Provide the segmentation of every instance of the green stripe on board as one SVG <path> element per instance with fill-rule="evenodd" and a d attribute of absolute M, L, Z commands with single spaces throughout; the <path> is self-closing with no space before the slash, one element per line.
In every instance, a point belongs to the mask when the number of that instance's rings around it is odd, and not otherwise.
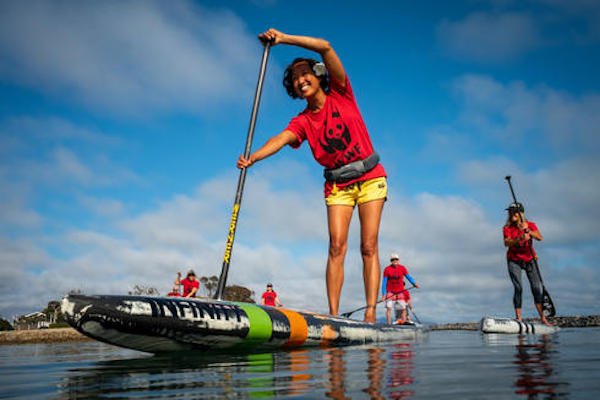
<path fill-rule="evenodd" d="M 235 304 L 244 310 L 248 317 L 250 322 L 249 332 L 243 342 L 243 344 L 260 344 L 270 340 L 272 333 L 272 322 L 268 314 L 262 308 L 246 303 L 240 303 L 236 302 Z"/>

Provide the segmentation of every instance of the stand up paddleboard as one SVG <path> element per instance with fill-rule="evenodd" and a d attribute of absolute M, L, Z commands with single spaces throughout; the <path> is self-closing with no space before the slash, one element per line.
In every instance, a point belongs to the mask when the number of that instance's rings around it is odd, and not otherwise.
<path fill-rule="evenodd" d="M 522 322 L 515 319 L 505 318 L 499 318 L 485 317 L 481 320 L 480 329 L 483 333 L 495 333 L 518 334 L 544 334 L 553 333 L 561 329 L 555 326 L 551 327 L 541 323 Z"/>
<path fill-rule="evenodd" d="M 62 309 L 68 323 L 80 332 L 94 339 L 118 346 L 151 353 L 191 350 L 201 351 L 214 350 L 252 351 L 285 348 L 317 346 L 335 346 L 409 340 L 414 339 L 423 331 L 423 325 L 392 325 L 376 324 L 345 318 L 237 302 L 169 297 L 67 295 L 62 301 Z"/>

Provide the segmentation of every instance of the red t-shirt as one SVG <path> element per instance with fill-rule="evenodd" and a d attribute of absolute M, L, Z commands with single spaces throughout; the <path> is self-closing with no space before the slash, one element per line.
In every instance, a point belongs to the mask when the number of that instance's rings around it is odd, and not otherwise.
<path fill-rule="evenodd" d="M 262 295 L 262 299 L 264 299 L 264 304 L 270 306 L 275 306 L 275 299 L 277 296 L 276 292 L 272 291 L 265 291 Z"/>
<path fill-rule="evenodd" d="M 385 268 L 383 276 L 387 278 L 386 289 L 386 293 L 398 293 L 404 290 L 404 276 L 408 274 L 408 272 L 405 266 L 398 264 L 396 267 L 392 264 Z"/>
<path fill-rule="evenodd" d="M 523 240 L 516 245 L 509 247 L 507 251 L 507 259 L 513 261 L 528 261 L 533 260 L 535 253 L 529 241 Z M 523 234 L 522 230 L 515 226 L 509 225 L 511 226 L 504 226 L 503 231 L 504 238 L 515 239 Z M 527 221 L 528 225 L 530 231 L 537 231 L 538 229 L 535 223 L 531 221 Z"/>
<path fill-rule="evenodd" d="M 180 282 L 183 287 L 183 297 L 187 296 L 193 289 L 194 288 L 198 289 L 199 287 L 199 283 L 197 280 L 191 281 L 189 279 L 185 278 Z M 195 294 L 194 296 L 191 297 L 195 297 Z"/>
<path fill-rule="evenodd" d="M 179 297 L 182 295 L 178 292 L 174 292 L 172 291 L 167 294 L 168 297 Z"/>
<path fill-rule="evenodd" d="M 324 167 L 330 169 L 339 167 L 354 161 L 365 159 L 372 154 L 374 150 L 367 130 L 355 100 L 348 78 L 344 87 L 332 77 L 330 81 L 330 89 L 323 107 L 320 111 L 316 113 L 306 109 L 292 119 L 286 129 L 294 133 L 299 141 L 291 146 L 297 148 L 307 139 L 315 160 Z M 337 183 L 336 186 L 341 188 L 356 182 L 386 176 L 383 166 L 379 164 L 370 171 L 358 178 L 344 183 Z M 325 198 L 330 195 L 334 183 L 326 181 L 324 187 Z"/>

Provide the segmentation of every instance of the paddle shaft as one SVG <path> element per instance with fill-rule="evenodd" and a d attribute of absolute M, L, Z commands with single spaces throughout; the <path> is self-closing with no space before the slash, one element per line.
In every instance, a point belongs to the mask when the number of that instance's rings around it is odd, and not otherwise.
<path fill-rule="evenodd" d="M 342 317 L 348 317 L 352 314 L 358 311 L 360 311 L 367 308 L 368 306 L 369 305 L 358 308 L 352 311 L 341 314 Z M 393 294 L 395 295 L 408 291 L 416 287 L 414 286 L 411 287 L 400 292 Z M 389 300 L 389 297 L 387 297 L 383 299 L 378 301 L 376 304 L 376 305 L 382 302 Z"/>
<path fill-rule="evenodd" d="M 221 300 L 226 286 L 231 257 L 242 198 L 247 169 L 243 167 L 240 172 L 230 224 L 226 244 L 221 273 L 219 279 L 216 292 L 214 298 Z M 250 155 L 261 95 L 271 43 L 272 42 L 265 42 L 259 74 L 252 111 L 248 130 L 244 156 L 247 159 Z"/>
<path fill-rule="evenodd" d="M 534 264 L 536 268 L 540 281 L 542 284 L 544 301 L 542 305 L 544 310 L 548 312 L 547 316 L 555 316 L 555 308 L 551 298 L 544 285 L 537 261 L 537 258 L 533 249 L 532 239 L 530 239 L 529 244 L 532 252 Z M 513 188 L 511 180 L 511 175 L 505 177 L 508 183 L 512 196 L 514 202 L 517 203 L 518 202 Z M 521 223 L 524 223 L 522 212 L 518 212 Z"/>
<path fill-rule="evenodd" d="M 421 322 L 418 317 L 414 311 L 414 310 L 411 305 L 410 307 L 408 307 L 413 315 L 417 321 L 417 322 L 421 324 Z"/>

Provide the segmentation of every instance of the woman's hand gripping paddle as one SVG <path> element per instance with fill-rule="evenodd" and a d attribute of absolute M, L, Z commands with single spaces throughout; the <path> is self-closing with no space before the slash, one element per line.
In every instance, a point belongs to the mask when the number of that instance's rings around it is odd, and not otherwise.
<path fill-rule="evenodd" d="M 226 285 L 236 229 L 242 197 L 246 174 L 246 168 L 242 168 L 240 172 L 231 220 L 227 237 L 225 252 L 223 259 L 222 269 L 218 283 L 217 289 L 214 298 L 219 300 L 223 298 L 223 295 Z M 261 65 L 255 95 L 251 116 L 244 155 L 246 159 L 250 156 L 253 137 L 264 79 L 271 43 L 270 41 L 263 41 L 264 47 Z"/>

